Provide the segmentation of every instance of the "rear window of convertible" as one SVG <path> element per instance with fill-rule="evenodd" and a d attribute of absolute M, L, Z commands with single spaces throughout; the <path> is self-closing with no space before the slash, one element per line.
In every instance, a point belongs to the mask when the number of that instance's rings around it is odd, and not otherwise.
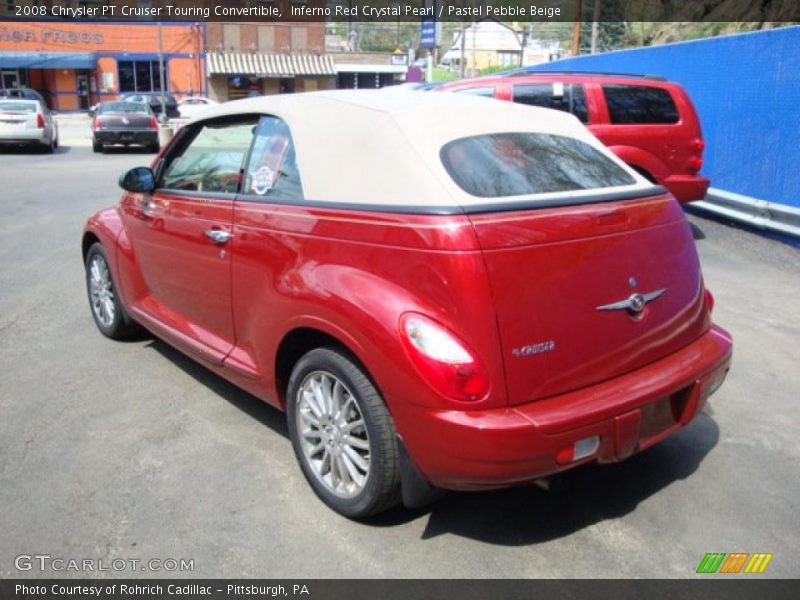
<path fill-rule="evenodd" d="M 457 185 L 468 194 L 479 197 L 489 198 L 596 189 L 634 184 L 635 180 L 621 167 L 593 147 L 575 138 L 549 134 L 520 132 L 488 134 L 457 139 L 445 145 L 440 154 L 444 166 Z"/>

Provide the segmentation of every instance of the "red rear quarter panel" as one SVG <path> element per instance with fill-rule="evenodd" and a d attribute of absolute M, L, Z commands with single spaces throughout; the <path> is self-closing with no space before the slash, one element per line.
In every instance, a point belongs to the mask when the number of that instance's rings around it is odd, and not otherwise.
<path fill-rule="evenodd" d="M 324 331 L 348 346 L 376 380 L 401 430 L 407 425 L 402 417 L 407 406 L 453 406 L 453 402 L 439 396 L 421 380 L 400 344 L 399 317 L 408 310 L 422 313 L 438 321 L 464 340 L 486 365 L 494 386 L 485 400 L 473 403 L 477 408 L 506 404 L 501 354 L 485 267 L 471 222 L 464 216 L 425 216 L 237 202 L 234 216 L 233 309 L 236 320 L 237 344 L 233 357 L 240 365 L 250 365 L 259 372 L 267 400 L 283 403 L 283 392 L 275 378 L 273 367 L 280 342 L 293 329 L 307 327 Z"/>

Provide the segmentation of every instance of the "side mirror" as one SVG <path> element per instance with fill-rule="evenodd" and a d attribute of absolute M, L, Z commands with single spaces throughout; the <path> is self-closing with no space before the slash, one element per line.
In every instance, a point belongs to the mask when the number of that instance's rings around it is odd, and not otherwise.
<path fill-rule="evenodd" d="M 137 167 L 128 171 L 120 177 L 119 182 L 120 187 L 127 191 L 137 193 L 147 193 L 152 192 L 155 188 L 155 177 L 153 171 L 147 167 Z"/>

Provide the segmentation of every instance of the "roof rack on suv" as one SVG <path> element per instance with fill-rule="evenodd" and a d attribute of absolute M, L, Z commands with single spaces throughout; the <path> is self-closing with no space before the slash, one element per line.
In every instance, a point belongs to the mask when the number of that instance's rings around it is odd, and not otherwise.
<path fill-rule="evenodd" d="M 655 74 L 646 74 L 624 73 L 578 70 L 560 70 L 556 71 L 546 70 L 535 70 L 525 67 L 496 74 L 498 75 L 513 76 L 536 75 L 577 75 L 600 76 L 623 77 L 646 79 L 660 81 L 666 81 L 665 77 Z"/>

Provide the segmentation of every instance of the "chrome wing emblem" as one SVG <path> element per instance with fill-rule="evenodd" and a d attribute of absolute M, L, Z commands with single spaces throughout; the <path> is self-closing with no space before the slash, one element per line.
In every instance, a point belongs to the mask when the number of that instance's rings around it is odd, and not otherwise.
<path fill-rule="evenodd" d="M 667 287 L 644 294 L 634 293 L 628 298 L 624 300 L 596 307 L 596 310 L 608 311 L 615 310 L 626 310 L 633 314 L 639 314 L 645 308 L 646 304 L 660 297 L 666 292 Z"/>

